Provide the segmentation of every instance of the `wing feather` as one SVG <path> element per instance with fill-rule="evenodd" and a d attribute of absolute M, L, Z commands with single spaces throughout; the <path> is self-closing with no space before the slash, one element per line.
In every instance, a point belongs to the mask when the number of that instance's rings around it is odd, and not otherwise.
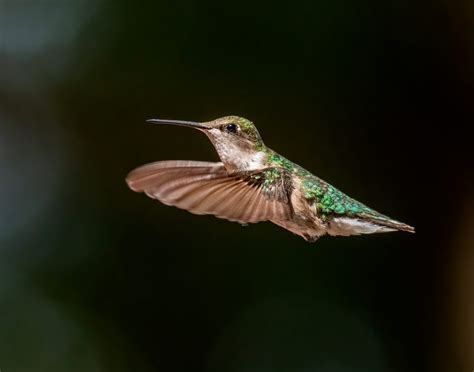
<path fill-rule="evenodd" d="M 145 165 L 134 170 L 127 176 L 126 181 L 129 187 L 136 192 L 143 192 L 150 197 L 158 200 L 165 204 L 188 210 L 195 214 L 211 214 L 223 219 L 245 223 L 251 223 L 269 220 L 288 220 L 291 216 L 291 209 L 288 204 L 287 185 L 283 183 L 278 183 L 269 188 L 264 189 L 265 171 L 257 172 L 229 174 L 222 163 L 218 163 L 191 161 L 163 161 Z"/>

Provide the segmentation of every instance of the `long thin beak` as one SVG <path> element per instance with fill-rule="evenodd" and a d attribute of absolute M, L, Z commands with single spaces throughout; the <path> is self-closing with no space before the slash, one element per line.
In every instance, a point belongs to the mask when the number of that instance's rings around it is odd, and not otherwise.
<path fill-rule="evenodd" d="M 152 119 L 150 119 L 146 121 L 146 122 L 154 124 L 167 124 L 181 126 L 190 127 L 198 129 L 210 129 L 209 127 L 202 124 L 203 123 L 189 121 L 175 120 Z"/>

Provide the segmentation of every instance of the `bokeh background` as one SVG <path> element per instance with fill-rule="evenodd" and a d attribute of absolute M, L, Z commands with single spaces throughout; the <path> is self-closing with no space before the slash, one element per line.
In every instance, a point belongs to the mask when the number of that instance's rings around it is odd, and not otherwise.
<path fill-rule="evenodd" d="M 0 0 L 0 371 L 114 371 L 323 372 L 470 371 L 474 369 L 474 242 L 473 142 L 468 130 L 474 119 L 474 9 L 472 1 L 433 0 L 429 2 L 361 0 L 271 2 L 76 0 Z M 203 135 L 186 128 L 146 126 L 145 118 L 168 118 L 204 121 L 231 114 L 253 119 L 268 145 L 369 206 L 417 227 L 416 235 L 397 233 L 347 238 L 324 238 L 313 245 L 271 224 L 263 223 L 246 227 L 168 207 L 128 190 L 123 179 L 129 170 L 147 162 L 169 159 L 217 160 L 212 147 Z"/>

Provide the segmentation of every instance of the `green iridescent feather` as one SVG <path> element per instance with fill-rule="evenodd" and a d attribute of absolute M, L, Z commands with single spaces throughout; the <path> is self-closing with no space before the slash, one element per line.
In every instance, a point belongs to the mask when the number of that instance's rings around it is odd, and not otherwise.
<path fill-rule="evenodd" d="M 255 149 L 259 151 L 264 151 L 265 147 L 262 140 L 260 135 L 257 129 L 251 121 L 247 119 L 235 116 L 231 116 L 230 118 L 236 123 L 238 124 L 240 128 L 246 135 L 255 145 Z"/>
<path fill-rule="evenodd" d="M 273 166 L 279 166 L 298 176 L 302 179 L 302 190 L 304 197 L 313 205 L 324 220 L 331 216 L 342 215 L 344 216 L 368 218 L 376 220 L 389 220 L 387 216 L 382 215 L 361 203 L 351 198 L 336 188 L 324 181 L 313 175 L 309 172 L 280 155 L 272 152 L 269 157 L 269 164 Z"/>

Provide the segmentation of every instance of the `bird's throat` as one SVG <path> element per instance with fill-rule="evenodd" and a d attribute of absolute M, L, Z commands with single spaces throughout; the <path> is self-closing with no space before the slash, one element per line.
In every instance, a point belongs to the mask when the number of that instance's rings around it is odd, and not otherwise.
<path fill-rule="evenodd" d="M 258 151 L 254 149 L 243 149 L 232 144 L 225 144 L 214 143 L 215 147 L 221 160 L 224 164 L 227 170 L 231 172 L 242 171 L 250 171 L 264 168 L 266 165 L 267 157 L 267 153 L 262 151 Z"/>

